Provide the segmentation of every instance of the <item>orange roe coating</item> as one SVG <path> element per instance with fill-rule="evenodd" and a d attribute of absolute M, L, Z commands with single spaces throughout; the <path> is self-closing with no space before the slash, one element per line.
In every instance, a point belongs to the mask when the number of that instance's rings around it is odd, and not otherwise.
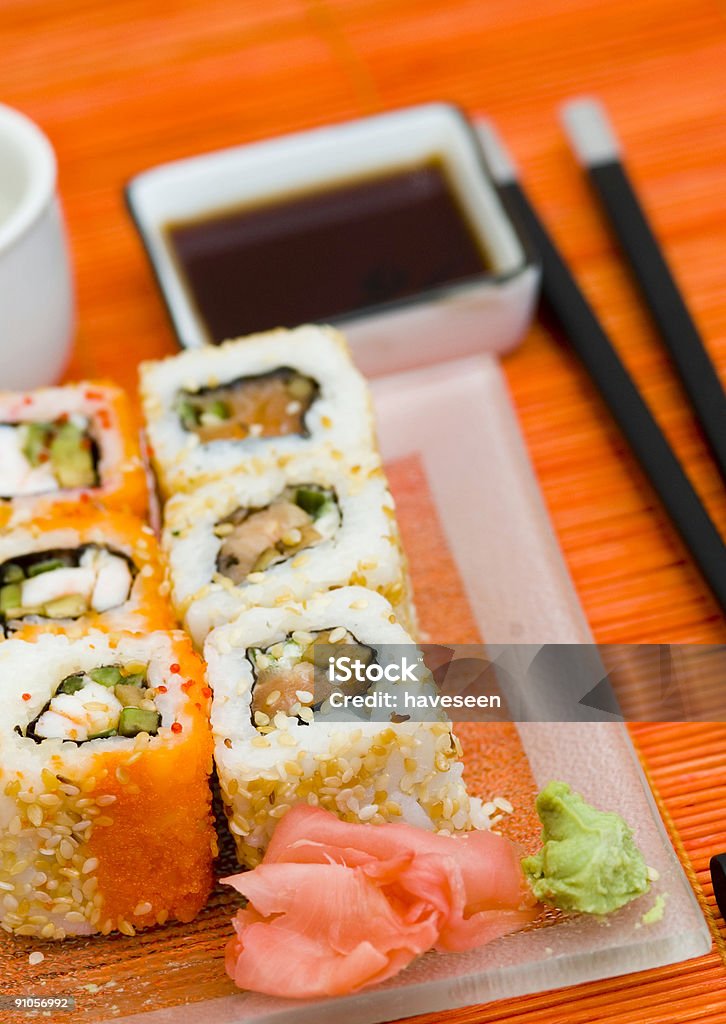
<path fill-rule="evenodd" d="M 194 688 L 178 714 L 184 717 L 184 731 L 178 736 L 163 727 L 134 762 L 135 748 L 130 746 L 124 753 L 98 755 L 93 773 L 99 781 L 94 794 L 117 797 L 97 820 L 87 847 L 88 858 L 97 858 L 98 892 L 103 895 L 101 922 L 111 918 L 115 928 L 121 919 L 137 929 L 171 920 L 190 921 L 205 904 L 213 883 L 212 860 L 218 850 L 211 809 L 212 738 L 208 720 L 209 701 L 196 705 L 205 684 L 204 666 L 184 634 L 174 633 L 174 652 L 184 666 L 184 674 L 195 676 Z"/>
<path fill-rule="evenodd" d="M 129 557 L 134 564 L 136 570 L 129 598 L 125 604 L 105 612 L 91 612 L 73 620 L 61 620 L 25 625 L 13 636 L 30 641 L 40 633 L 61 633 L 71 636 L 79 636 L 93 629 L 105 632 L 169 630 L 177 628 L 177 621 L 166 598 L 166 570 L 164 557 L 151 528 L 132 515 L 103 508 L 91 502 L 80 505 L 65 502 L 56 504 L 44 514 L 18 524 L 20 529 L 41 536 L 49 535 L 49 546 L 59 546 L 52 538 L 56 530 L 74 531 L 73 545 L 95 544 L 104 545 Z"/>

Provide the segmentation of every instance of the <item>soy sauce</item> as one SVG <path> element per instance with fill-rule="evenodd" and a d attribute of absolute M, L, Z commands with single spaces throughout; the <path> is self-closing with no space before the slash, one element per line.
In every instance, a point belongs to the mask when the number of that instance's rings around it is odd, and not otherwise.
<path fill-rule="evenodd" d="M 279 326 L 290 327 L 307 322 L 326 322 L 381 304 L 399 301 L 452 282 L 463 281 L 491 272 L 491 267 L 439 160 L 381 175 L 355 180 L 322 190 L 296 194 L 264 205 L 229 208 L 195 220 L 166 225 L 167 238 L 198 311 L 213 342 Z"/>

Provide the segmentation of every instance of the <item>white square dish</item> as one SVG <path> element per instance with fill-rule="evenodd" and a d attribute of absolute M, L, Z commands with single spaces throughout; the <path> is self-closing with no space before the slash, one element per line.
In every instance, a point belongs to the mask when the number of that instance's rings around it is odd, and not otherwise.
<path fill-rule="evenodd" d="M 181 346 L 196 347 L 212 341 L 168 239 L 168 225 L 213 215 L 233 207 L 254 207 L 292 195 L 325 189 L 359 178 L 384 174 L 435 159 L 440 161 L 484 253 L 492 268 L 468 279 L 434 287 L 405 298 L 362 308 L 326 320 L 344 327 L 358 365 L 369 377 L 483 352 L 503 353 L 518 343 L 531 320 L 540 276 L 523 240 L 501 204 L 471 124 L 459 109 L 449 104 L 434 103 L 236 147 L 160 165 L 135 177 L 126 188 L 127 203 L 139 230 Z M 269 323 L 264 328 L 296 325 Z"/>

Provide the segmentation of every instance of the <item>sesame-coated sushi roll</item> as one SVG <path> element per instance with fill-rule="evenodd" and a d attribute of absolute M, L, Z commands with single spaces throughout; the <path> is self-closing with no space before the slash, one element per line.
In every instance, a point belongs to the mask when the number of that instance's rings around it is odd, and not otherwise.
<path fill-rule="evenodd" d="M 163 494 L 168 497 L 173 491 L 188 490 L 238 468 L 257 474 L 302 454 L 328 454 L 355 460 L 357 451 L 373 449 L 375 442 L 370 400 L 364 379 L 352 365 L 344 336 L 330 328 L 306 326 L 289 331 L 278 330 L 186 352 L 158 362 L 141 364 L 141 392 L 151 454 Z"/>
<path fill-rule="evenodd" d="M 263 475 L 234 473 L 189 495 L 176 495 L 166 504 L 164 544 L 169 559 L 174 607 L 199 647 L 210 630 L 233 619 L 247 606 L 276 606 L 307 598 L 315 593 L 355 583 L 379 591 L 391 602 L 398 618 L 411 628 L 413 618 L 405 563 L 395 518 L 394 505 L 378 455 L 370 454 L 349 465 L 328 458 L 296 463 L 284 469 L 273 468 Z"/>
<path fill-rule="evenodd" d="M 399 721 L 388 712 L 374 712 L 372 721 L 341 712 L 334 721 L 329 713 L 332 688 L 316 656 L 340 645 L 351 660 L 385 668 L 404 651 L 417 652 L 412 640 L 395 619 L 390 605 L 378 593 L 350 586 L 314 598 L 307 602 L 273 609 L 256 608 L 242 613 L 238 619 L 209 633 L 204 650 L 213 695 L 212 720 L 217 770 L 229 822 L 240 862 L 252 867 L 260 861 L 278 819 L 301 801 L 329 810 L 347 821 L 403 821 L 430 830 L 456 831 L 488 824 L 479 801 L 468 796 L 462 778 L 461 750 L 447 720 Z M 352 697 L 372 692 L 365 684 L 354 681 L 341 687 L 341 692 Z M 425 677 L 416 685 L 427 686 Z"/>
<path fill-rule="evenodd" d="M 212 882 L 212 860 L 216 850 L 209 783 L 213 753 L 207 715 L 209 694 L 202 664 L 183 633 L 109 637 L 99 634 L 74 640 L 58 635 L 43 635 L 34 643 L 14 639 L 0 645 L 0 690 L 4 706 L 0 729 L 0 926 L 16 935 L 59 939 L 67 936 L 120 931 L 125 934 L 169 920 L 190 921 L 205 904 Z"/>
<path fill-rule="evenodd" d="M 122 389 L 109 384 L 84 382 L 76 384 L 24 392 L 0 392 L 0 527 L 7 526 L 9 521 L 59 500 L 68 501 L 90 498 L 108 506 L 145 515 L 148 501 L 146 475 L 139 450 L 138 433 L 133 423 L 127 399 Z"/>
<path fill-rule="evenodd" d="M 0 533 L 0 637 L 18 635 L 28 639 L 42 632 L 63 632 L 77 636 L 91 629 L 138 631 L 172 628 L 177 624 L 165 597 L 168 589 L 156 540 L 151 529 L 134 516 L 102 509 L 88 503 L 77 505 L 55 505 L 52 513 L 25 521 L 15 529 Z"/>

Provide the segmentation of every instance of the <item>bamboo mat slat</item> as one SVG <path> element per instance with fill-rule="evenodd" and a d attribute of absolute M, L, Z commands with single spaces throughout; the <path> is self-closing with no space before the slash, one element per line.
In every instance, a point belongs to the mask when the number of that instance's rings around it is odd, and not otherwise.
<path fill-rule="evenodd" d="M 46 128 L 59 153 L 61 185 L 76 267 L 80 320 L 69 376 L 111 376 L 133 391 L 137 361 L 174 351 L 172 334 L 122 202 L 121 187 L 132 174 L 162 160 L 418 101 L 446 98 L 495 118 L 523 167 L 530 190 L 719 525 L 726 529 L 726 501 L 695 426 L 611 240 L 555 122 L 555 104 L 573 93 L 596 92 L 606 101 L 628 153 L 632 173 L 720 369 L 726 372 L 726 119 L 726 31 L 722 6 L 710 0 L 551 0 L 546 4 L 513 0 L 270 0 L 265 5 L 248 0 L 4 0 L 0 14 L 0 100 L 19 106 Z M 551 328 L 538 323 L 506 364 L 509 383 L 532 458 L 563 550 L 594 632 L 602 642 L 724 642 L 726 625 L 585 377 Z M 726 726 L 636 725 L 631 731 L 705 902 L 719 945 L 699 961 L 571 989 L 436 1015 L 451 1022 L 667 1024 L 726 1021 L 726 969 L 721 955 L 726 929 L 715 911 L 707 870 L 709 854 L 726 846 Z"/>

